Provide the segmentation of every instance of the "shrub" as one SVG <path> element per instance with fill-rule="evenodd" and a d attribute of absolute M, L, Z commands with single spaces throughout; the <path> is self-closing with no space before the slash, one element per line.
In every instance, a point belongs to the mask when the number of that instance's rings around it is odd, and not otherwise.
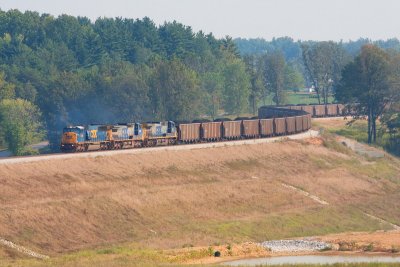
<path fill-rule="evenodd" d="M 209 245 L 207 252 L 208 250 L 208 255 L 211 256 L 213 256 L 214 252 L 214 249 L 210 246 Z"/>
<path fill-rule="evenodd" d="M 391 253 L 399 253 L 400 251 L 400 247 L 392 245 L 391 249 Z"/>
<path fill-rule="evenodd" d="M 365 247 L 364 248 L 363 250 L 366 251 L 370 252 L 374 250 L 374 245 L 375 244 L 371 243 Z"/>
<path fill-rule="evenodd" d="M 232 248 L 231 244 L 228 244 L 226 248 L 228 251 L 228 255 L 231 256 L 232 256 L 232 252 L 233 254 L 232 249 Z"/>

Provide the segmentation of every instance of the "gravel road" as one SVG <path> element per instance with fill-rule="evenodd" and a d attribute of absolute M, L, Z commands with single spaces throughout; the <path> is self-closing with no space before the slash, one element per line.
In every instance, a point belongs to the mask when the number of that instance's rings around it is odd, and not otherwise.
<path fill-rule="evenodd" d="M 62 154 L 53 154 L 36 156 L 18 157 L 13 157 L 0 159 L 0 164 L 12 164 L 30 162 L 34 162 L 46 160 L 64 159 L 73 158 L 94 158 L 100 156 L 110 156 L 124 154 L 136 154 L 151 153 L 159 151 L 170 151 L 187 150 L 209 148 L 240 145 L 248 145 L 266 143 L 281 141 L 288 139 L 296 140 L 297 139 L 304 139 L 320 135 L 318 131 L 310 130 L 309 131 L 302 133 L 287 136 L 255 139 L 251 139 L 232 141 L 210 143 L 206 143 L 171 146 L 163 146 L 146 148 L 105 151 L 98 151 L 78 153 Z"/>

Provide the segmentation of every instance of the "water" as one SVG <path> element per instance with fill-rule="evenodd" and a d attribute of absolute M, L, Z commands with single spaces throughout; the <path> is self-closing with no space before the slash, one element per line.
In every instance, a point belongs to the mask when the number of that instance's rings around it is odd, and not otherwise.
<path fill-rule="evenodd" d="M 355 255 L 351 256 L 323 256 L 307 255 L 305 256 L 286 256 L 263 258 L 247 259 L 239 260 L 228 262 L 223 263 L 223 265 L 230 266 L 243 266 L 268 265 L 279 265 L 286 264 L 284 265 L 305 264 L 324 264 L 347 263 L 400 263 L 400 256 L 359 256 Z"/>

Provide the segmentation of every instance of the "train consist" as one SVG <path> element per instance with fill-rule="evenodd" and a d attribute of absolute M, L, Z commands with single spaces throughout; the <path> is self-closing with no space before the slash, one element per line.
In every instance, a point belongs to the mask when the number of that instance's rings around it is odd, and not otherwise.
<path fill-rule="evenodd" d="M 196 121 L 189 123 L 176 123 L 172 121 L 140 123 L 128 123 L 112 125 L 69 126 L 64 128 L 60 147 L 62 152 L 82 152 L 91 149 L 109 150 L 126 148 L 147 147 L 161 145 L 174 145 L 184 143 L 190 143 L 211 142 L 288 135 L 308 131 L 311 127 L 311 117 L 339 116 L 343 114 L 344 106 L 339 104 L 330 104 L 328 105 L 304 105 L 273 107 L 269 106 L 260 108 L 258 117 L 252 118 L 238 118 L 234 120 L 224 119 L 218 119 L 214 121 Z"/>

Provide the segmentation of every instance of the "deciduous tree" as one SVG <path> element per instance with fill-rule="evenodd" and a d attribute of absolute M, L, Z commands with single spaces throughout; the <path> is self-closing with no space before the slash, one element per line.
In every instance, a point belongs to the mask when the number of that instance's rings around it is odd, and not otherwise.
<path fill-rule="evenodd" d="M 0 102 L 0 130 L 2 133 L 10 151 L 12 151 L 14 155 L 21 155 L 26 154 L 29 150 L 26 146 L 38 141 L 43 137 L 42 126 L 40 118 L 41 115 L 37 107 L 25 100 L 19 99 L 14 100 L 12 99 L 5 99 Z"/>
<path fill-rule="evenodd" d="M 246 72 L 246 68 L 244 63 L 240 59 L 234 58 L 226 65 L 224 72 L 224 87 L 223 91 L 224 95 L 224 110 L 231 114 L 235 114 L 239 115 L 248 109 L 248 102 L 250 91 L 250 80 L 249 76 Z"/>
<path fill-rule="evenodd" d="M 394 70 L 391 68 L 391 64 L 389 56 L 385 51 L 373 45 L 364 45 L 359 55 L 355 58 L 354 62 L 349 63 L 343 70 L 342 79 L 336 93 L 336 98 L 340 101 L 346 103 L 357 103 L 354 107 L 358 114 L 366 115 L 368 119 L 368 143 L 376 142 L 376 121 L 379 118 L 394 99 L 394 94 L 396 90 L 391 79 Z"/>
<path fill-rule="evenodd" d="M 276 105 L 280 105 L 285 104 L 286 100 L 286 93 L 284 89 L 285 83 L 285 69 L 286 63 L 283 54 L 279 52 L 268 54 L 264 57 L 264 81 L 267 89 L 273 96 L 273 100 Z"/>
<path fill-rule="evenodd" d="M 181 63 L 178 59 L 175 58 L 170 61 L 162 62 L 156 67 L 152 81 L 150 92 L 153 112 L 156 118 L 172 120 L 190 120 L 198 115 L 201 97 L 199 89 L 199 80 L 195 72 L 191 70 Z"/>
<path fill-rule="evenodd" d="M 309 44 L 306 43 L 302 45 L 302 52 L 305 69 L 308 77 L 314 87 L 318 97 L 318 101 L 321 105 L 321 97 L 323 103 L 327 105 L 329 95 L 331 94 L 339 81 L 341 76 L 341 72 L 343 68 L 348 61 L 348 57 L 340 44 L 331 41 L 329 42 L 321 42 Z"/>

